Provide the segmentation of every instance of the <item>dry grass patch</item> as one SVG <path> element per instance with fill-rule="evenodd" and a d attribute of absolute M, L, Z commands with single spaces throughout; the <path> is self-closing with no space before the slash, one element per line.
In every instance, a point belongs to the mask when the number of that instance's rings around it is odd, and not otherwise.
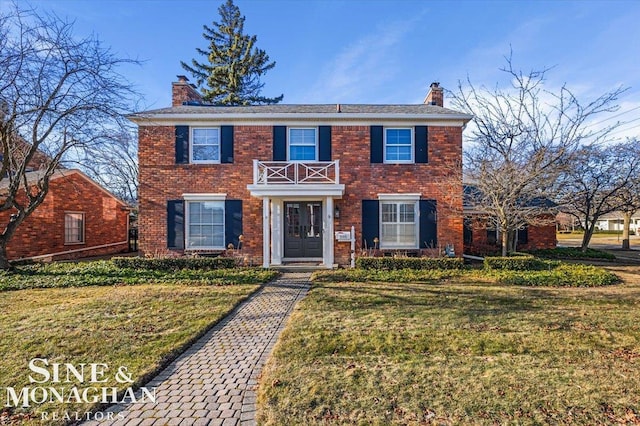
<path fill-rule="evenodd" d="M 309 424 L 585 424 L 640 422 L 640 287 L 637 282 L 598 288 L 528 288 L 496 285 L 489 279 L 481 281 L 469 276 L 451 278 L 439 284 L 339 283 L 316 284 L 294 312 L 261 378 L 259 390 L 259 420 L 268 425 Z"/>
<path fill-rule="evenodd" d="M 21 388 L 29 385 L 29 361 L 35 357 L 46 358 L 52 363 L 108 363 L 110 378 L 118 366 L 126 366 L 133 375 L 137 385 L 141 385 L 155 372 L 173 358 L 188 344 L 222 318 L 236 305 L 257 289 L 259 285 L 197 286 L 156 284 L 148 285 L 22 290 L 0 293 L 0 386 Z M 80 404 L 45 404 L 26 411 L 19 409 L 10 413 L 14 420 L 22 413 L 31 416 L 31 420 L 21 420 L 19 424 L 44 424 L 40 420 L 40 412 L 86 411 L 93 407 Z M 124 386 L 112 380 L 101 386 Z M 86 384 L 77 387 L 85 388 Z"/>

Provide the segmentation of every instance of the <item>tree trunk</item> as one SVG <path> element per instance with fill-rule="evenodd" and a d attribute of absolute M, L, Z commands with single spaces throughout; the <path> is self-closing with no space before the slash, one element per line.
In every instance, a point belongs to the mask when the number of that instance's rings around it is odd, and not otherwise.
<path fill-rule="evenodd" d="M 518 232 L 516 229 L 515 231 L 511 231 L 510 236 L 510 242 L 509 253 L 512 253 L 517 252 L 517 246 Z"/>
<path fill-rule="evenodd" d="M 6 243 L 5 239 L 4 238 L 0 238 L 0 270 L 8 270 L 12 269 L 12 267 L 8 260 L 7 254 Z"/>
<path fill-rule="evenodd" d="M 630 226 L 631 218 L 632 214 L 629 212 L 624 212 L 623 219 L 624 221 L 622 239 L 622 249 L 625 250 L 629 250 L 630 248 L 630 243 L 629 239 L 630 231 Z"/>
<path fill-rule="evenodd" d="M 509 242 L 508 233 L 505 229 L 501 234 L 502 254 L 503 257 L 507 256 L 508 250 L 508 246 Z"/>
<path fill-rule="evenodd" d="M 585 230 L 581 246 L 581 250 L 582 252 L 586 252 L 591 239 L 595 229 L 595 221 L 594 220 L 589 226 L 585 227 Z"/>

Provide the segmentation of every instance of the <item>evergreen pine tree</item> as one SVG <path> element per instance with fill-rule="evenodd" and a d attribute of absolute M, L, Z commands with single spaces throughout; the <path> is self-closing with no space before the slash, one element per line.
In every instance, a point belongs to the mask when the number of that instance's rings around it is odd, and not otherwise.
<path fill-rule="evenodd" d="M 204 99 L 218 105 L 254 105 L 278 103 L 283 99 L 283 95 L 273 98 L 264 97 L 259 94 L 264 85 L 259 78 L 276 65 L 275 61 L 271 62 L 265 51 L 254 47 L 258 37 L 244 34 L 244 25 L 245 17 L 241 15 L 239 8 L 231 0 L 227 0 L 218 10 L 221 18 L 220 22 L 213 22 L 213 27 L 204 26 L 203 36 L 209 43 L 208 50 L 196 48 L 198 53 L 207 58 L 207 62 L 199 62 L 195 59 L 191 60 L 191 65 L 181 61 L 182 67 L 193 75 Z"/>

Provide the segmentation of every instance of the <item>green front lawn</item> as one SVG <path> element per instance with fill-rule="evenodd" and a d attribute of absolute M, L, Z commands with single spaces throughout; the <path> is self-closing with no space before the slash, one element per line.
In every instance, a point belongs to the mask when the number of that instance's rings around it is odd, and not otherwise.
<path fill-rule="evenodd" d="M 294 312 L 261 378 L 259 390 L 259 420 L 267 425 L 310 424 L 608 424 L 640 421 L 640 285 L 636 282 L 597 288 L 535 288 L 496 284 L 494 279 L 466 274 L 410 284 L 370 283 L 316 283 Z"/>
<path fill-rule="evenodd" d="M 259 284 L 274 277 L 275 272 L 258 270 L 182 271 L 171 273 L 142 270 L 123 270 L 116 268 L 109 262 L 65 263 L 19 267 L 17 273 L 0 274 L 0 287 L 4 290 L 35 287 L 59 287 L 0 292 L 0 391 L 3 406 L 0 410 L 0 424 L 10 417 L 19 424 L 48 424 L 40 421 L 42 412 L 54 413 L 85 411 L 92 408 L 90 404 L 44 404 L 25 409 L 5 409 L 6 387 L 13 387 L 20 391 L 24 386 L 64 387 L 68 389 L 75 384 L 82 389 L 93 385 L 74 382 L 69 384 L 48 382 L 41 385 L 29 384 L 29 361 L 34 358 L 45 358 L 51 363 L 70 363 L 77 366 L 83 363 L 103 363 L 108 365 L 107 376 L 109 381 L 98 386 L 126 388 L 130 384 L 117 384 L 113 378 L 118 367 L 126 367 L 137 385 L 142 385 L 185 348 L 258 288 Z"/>

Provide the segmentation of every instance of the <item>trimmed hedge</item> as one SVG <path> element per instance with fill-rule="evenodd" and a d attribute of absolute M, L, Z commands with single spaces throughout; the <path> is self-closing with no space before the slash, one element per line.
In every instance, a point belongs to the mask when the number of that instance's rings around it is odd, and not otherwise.
<path fill-rule="evenodd" d="M 258 284 L 268 282 L 278 275 L 277 271 L 254 268 L 241 268 L 208 270 L 192 269 L 170 270 L 166 271 L 160 270 L 125 268 L 116 266 L 114 262 L 105 260 L 73 263 L 68 262 L 38 263 L 26 266 L 17 266 L 11 271 L 0 271 L 0 291 L 17 290 L 39 288 L 56 288 L 98 286 L 150 284 L 156 283 L 186 285 L 213 285 L 218 286 L 240 284 Z"/>
<path fill-rule="evenodd" d="M 147 258 L 141 257 L 115 257 L 111 259 L 116 267 L 123 268 L 127 268 L 139 270 L 144 270 L 174 271 L 186 269 L 192 270 L 196 269 L 201 270 L 206 270 L 227 269 L 235 267 L 235 259 L 228 257 L 217 257 L 213 258 L 203 257 L 192 257 L 194 258 L 182 257 Z"/>
<path fill-rule="evenodd" d="M 398 270 L 402 269 L 423 270 L 430 270 L 432 269 L 441 270 L 464 269 L 464 262 L 462 258 L 428 258 L 392 257 L 360 257 L 356 259 L 356 267 L 368 270 Z"/>
<path fill-rule="evenodd" d="M 552 249 L 543 249 L 530 251 L 531 255 L 552 259 L 591 259 L 614 260 L 617 258 L 613 254 L 600 250 L 589 248 L 584 253 L 579 247 L 560 247 Z"/>
<path fill-rule="evenodd" d="M 501 257 L 485 257 L 484 264 L 485 269 L 523 271 L 536 270 L 549 269 L 549 264 L 541 260 L 530 255 L 513 255 L 515 256 Z"/>
<path fill-rule="evenodd" d="M 420 270 L 412 269 L 390 270 L 384 270 L 362 269 L 355 268 L 353 269 L 323 270 L 314 272 L 311 279 L 315 282 L 331 283 L 334 282 L 378 282 L 401 283 L 412 283 L 417 282 L 438 283 L 445 279 L 462 276 L 466 272 L 460 269 L 426 269 Z"/>
<path fill-rule="evenodd" d="M 621 281 L 617 276 L 601 268 L 598 268 L 591 265 L 573 264 L 559 264 L 551 270 L 526 271 L 518 270 L 503 270 L 494 272 L 497 282 L 508 285 L 529 286 L 575 287 L 596 287 L 616 284 Z"/>

